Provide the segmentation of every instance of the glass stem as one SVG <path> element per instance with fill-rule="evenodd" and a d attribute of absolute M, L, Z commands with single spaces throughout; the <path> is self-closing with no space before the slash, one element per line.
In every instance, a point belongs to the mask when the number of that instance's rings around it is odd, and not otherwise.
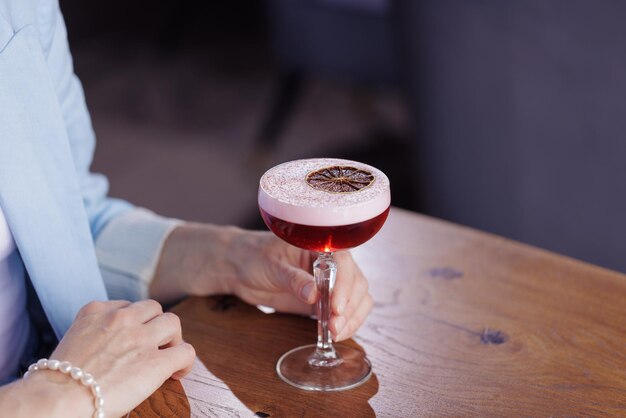
<path fill-rule="evenodd" d="M 317 305 L 317 313 L 318 333 L 316 350 L 309 360 L 310 364 L 316 366 L 333 366 L 341 362 L 333 346 L 329 326 L 329 321 L 331 313 L 330 299 L 335 282 L 337 266 L 333 259 L 332 253 L 328 252 L 326 253 L 320 253 L 313 265 L 314 275 L 318 292 Z"/>

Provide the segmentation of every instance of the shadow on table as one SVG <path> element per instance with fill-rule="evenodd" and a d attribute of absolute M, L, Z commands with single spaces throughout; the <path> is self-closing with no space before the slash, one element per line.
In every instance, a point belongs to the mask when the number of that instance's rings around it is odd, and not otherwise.
<path fill-rule="evenodd" d="M 154 393 L 126 416 L 129 418 L 187 418 L 191 417 L 190 404 L 180 381 L 168 379 L 159 390 Z"/>
<path fill-rule="evenodd" d="M 308 392 L 294 388 L 281 381 L 275 371 L 276 362 L 283 353 L 297 346 L 314 342 L 316 333 L 316 322 L 310 319 L 293 315 L 277 314 L 264 314 L 256 308 L 233 297 L 212 297 L 187 301 L 173 310 L 181 314 L 185 339 L 194 345 L 198 357 L 210 372 L 225 383 L 236 397 L 259 417 L 302 417 L 325 416 L 376 417 L 368 401 L 378 392 L 378 381 L 375 375 L 360 387 L 347 391 L 323 393 Z M 363 350 L 354 340 L 341 343 Z"/>

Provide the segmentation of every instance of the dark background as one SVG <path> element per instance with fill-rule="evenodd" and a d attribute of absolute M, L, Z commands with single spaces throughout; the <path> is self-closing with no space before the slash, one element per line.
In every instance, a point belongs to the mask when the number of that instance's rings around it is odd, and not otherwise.
<path fill-rule="evenodd" d="M 350 71 L 346 74 L 315 68 L 298 70 L 300 83 L 285 90 L 292 99 L 276 113 L 283 115 L 268 134 L 263 134 L 275 103 L 279 101 L 281 82 L 295 72 L 282 63 L 274 47 L 270 29 L 268 4 L 263 2 L 154 2 L 140 1 L 86 2 L 63 0 L 61 5 L 65 15 L 77 73 L 83 82 L 98 139 L 94 170 L 105 173 L 111 181 L 111 193 L 169 216 L 202 221 L 262 227 L 256 206 L 256 190 L 260 174 L 277 163 L 296 158 L 327 156 L 349 157 L 374 164 L 390 174 L 395 185 L 405 183 L 407 188 L 395 194 L 394 204 L 412 207 L 409 142 L 407 110 L 398 89 L 386 83 L 377 84 L 352 80 Z"/>
<path fill-rule="evenodd" d="M 269 0 L 256 2 L 126 1 L 92 2 L 61 0 L 79 77 L 83 82 L 99 142 L 93 168 L 108 175 L 112 193 L 171 217 L 260 228 L 256 204 L 257 180 L 264 170 L 284 160 L 318 156 L 339 156 L 361 160 L 382 168 L 392 178 L 393 204 L 503 235 L 618 270 L 626 271 L 625 195 L 626 26 L 622 25 L 626 4 L 620 1 L 548 0 Z"/>

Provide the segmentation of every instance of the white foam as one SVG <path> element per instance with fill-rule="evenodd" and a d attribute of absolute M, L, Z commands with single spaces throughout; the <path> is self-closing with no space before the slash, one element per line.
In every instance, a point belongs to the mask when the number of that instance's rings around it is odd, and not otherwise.
<path fill-rule="evenodd" d="M 384 212 L 390 206 L 390 187 L 388 178 L 383 172 L 369 165 L 348 160 L 327 158 L 319 158 L 292 161 L 281 164 L 270 169 L 261 177 L 258 198 L 259 206 L 272 216 L 294 223 L 316 226 L 332 226 L 353 224 L 370 219 Z M 308 173 L 322 168 L 337 165 L 344 165 L 366 170 L 374 175 L 374 182 L 369 186 L 356 192 L 346 193 L 333 193 L 315 189 L 306 183 L 306 177 Z"/>

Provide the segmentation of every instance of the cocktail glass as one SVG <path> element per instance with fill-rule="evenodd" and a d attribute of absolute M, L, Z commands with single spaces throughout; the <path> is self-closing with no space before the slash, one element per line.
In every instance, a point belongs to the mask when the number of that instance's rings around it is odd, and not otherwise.
<path fill-rule="evenodd" d="M 328 325 L 331 312 L 330 301 L 338 267 L 333 258 L 333 252 L 356 247 L 373 237 L 383 225 L 389 213 L 390 201 L 389 179 L 379 170 L 363 163 L 339 159 L 320 158 L 293 161 L 281 164 L 267 171 L 260 180 L 258 200 L 261 214 L 268 228 L 280 238 L 293 245 L 320 254 L 312 266 L 318 292 L 316 305 L 318 328 L 317 343 L 294 348 L 283 355 L 276 364 L 277 372 L 282 380 L 301 389 L 315 391 L 334 391 L 350 389 L 366 382 L 372 372 L 371 364 L 363 352 L 347 345 L 333 343 Z"/>

